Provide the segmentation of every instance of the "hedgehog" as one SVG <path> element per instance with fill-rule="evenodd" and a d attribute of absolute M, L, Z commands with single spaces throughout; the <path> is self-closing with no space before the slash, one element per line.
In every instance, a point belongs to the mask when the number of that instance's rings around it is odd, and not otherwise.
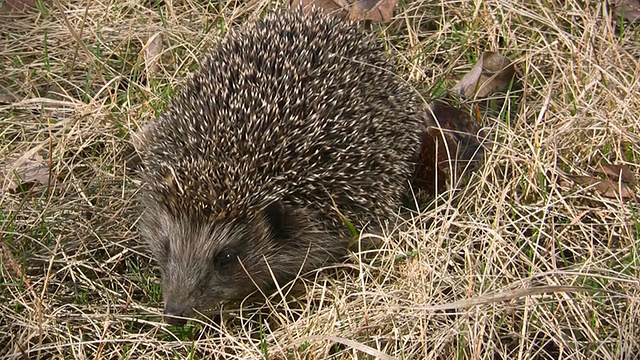
<path fill-rule="evenodd" d="M 225 302 L 239 301 L 254 293 L 266 294 L 304 274 L 344 260 L 353 241 L 352 225 L 372 231 L 382 231 L 397 215 L 417 160 L 422 136 L 429 122 L 420 95 L 397 73 L 382 44 L 373 35 L 363 33 L 355 25 L 316 11 L 306 14 L 293 11 L 271 11 L 262 19 L 233 30 L 213 48 L 193 74 L 189 76 L 161 114 L 141 129 L 136 147 L 142 161 L 140 201 L 143 211 L 139 221 L 139 230 L 159 268 L 163 293 L 165 321 L 179 326 L 196 311 L 211 309 Z"/>

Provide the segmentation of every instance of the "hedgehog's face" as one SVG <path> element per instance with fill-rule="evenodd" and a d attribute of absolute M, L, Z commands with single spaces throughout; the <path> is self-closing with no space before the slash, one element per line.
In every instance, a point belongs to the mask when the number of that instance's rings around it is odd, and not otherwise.
<path fill-rule="evenodd" d="M 147 209 L 140 222 L 140 234 L 149 246 L 162 272 L 162 284 L 165 307 L 164 314 L 176 316 L 188 316 L 195 310 L 203 310 L 211 308 L 223 301 L 240 300 L 258 289 L 267 289 L 273 286 L 276 280 L 279 283 L 291 280 L 302 265 L 304 257 L 296 250 L 285 245 L 293 239 L 283 225 L 284 216 L 280 210 L 267 209 L 252 220 L 231 222 L 207 223 L 197 222 L 185 217 L 175 218 L 160 205 L 147 203 Z M 167 317 L 168 322 L 174 324 L 184 324 L 183 320 Z"/>

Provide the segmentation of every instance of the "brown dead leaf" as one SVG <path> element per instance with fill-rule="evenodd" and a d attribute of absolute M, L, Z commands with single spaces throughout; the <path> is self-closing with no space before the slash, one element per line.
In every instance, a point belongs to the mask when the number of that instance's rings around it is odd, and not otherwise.
<path fill-rule="evenodd" d="M 480 125 L 469 113 L 460 109 L 447 105 L 439 103 L 435 103 L 431 107 L 433 115 L 442 129 L 446 129 L 446 136 L 456 143 L 456 159 L 466 162 L 478 160 L 483 153 L 483 149 L 478 140 L 477 136 L 480 130 Z"/>
<path fill-rule="evenodd" d="M 346 12 L 344 9 L 348 8 L 349 4 L 345 0 L 339 1 L 341 0 L 290 0 L 290 8 L 295 9 L 299 7 L 302 7 L 304 13 L 308 14 L 311 10 L 314 7 L 320 10 L 324 13 L 337 15 L 339 17 L 344 18 Z"/>
<path fill-rule="evenodd" d="M 386 22 L 390 20 L 393 14 L 393 10 L 397 4 L 399 0 L 360 0 L 356 1 L 350 0 L 290 0 L 290 7 L 294 9 L 300 6 L 307 15 L 314 6 L 325 13 L 336 15 L 340 18 L 358 21 L 368 20 L 376 22 Z"/>
<path fill-rule="evenodd" d="M 603 180 L 589 176 L 569 175 L 576 183 L 592 188 L 601 195 L 608 198 L 614 198 L 631 199 L 635 198 L 635 194 L 630 186 L 624 183 L 607 180 Z"/>
<path fill-rule="evenodd" d="M 26 13 L 35 8 L 35 0 L 0 0 L 0 15 L 15 14 L 22 14 Z"/>
<path fill-rule="evenodd" d="M 159 67 L 158 65 L 158 61 L 160 58 L 164 49 L 163 40 L 164 36 L 160 31 L 151 36 L 141 49 L 141 53 L 143 54 L 145 65 L 145 70 L 147 75 L 147 79 L 152 79 L 157 72 Z"/>
<path fill-rule="evenodd" d="M 610 179 L 614 181 L 620 181 L 635 187 L 636 181 L 634 176 L 629 167 L 625 164 L 621 165 L 611 164 L 600 162 L 598 167 L 596 171 L 605 175 Z"/>
<path fill-rule="evenodd" d="M 351 20 L 361 21 L 362 20 L 370 20 L 376 22 L 387 22 L 391 20 L 394 8 L 395 8 L 399 0 L 362 0 L 354 3 L 351 7 L 348 17 Z"/>
<path fill-rule="evenodd" d="M 640 0 L 614 0 L 612 4 L 616 17 L 614 20 L 618 22 L 626 21 L 633 22 L 640 20 Z"/>
<path fill-rule="evenodd" d="M 464 98 L 484 98 L 496 92 L 505 91 L 515 74 L 515 67 L 508 58 L 495 52 L 488 51 L 483 53 L 480 59 L 473 69 L 463 77 L 464 78 L 452 88 L 452 92 L 461 94 Z"/>
<path fill-rule="evenodd" d="M 429 126 L 423 137 L 419 160 L 413 178 L 413 186 L 428 195 L 434 195 L 444 188 L 447 179 L 454 178 L 464 175 L 464 170 L 472 163 L 477 163 L 483 156 L 484 150 L 477 138 L 480 127 L 467 112 L 447 105 L 437 103 L 431 106 L 431 111 L 437 126 Z"/>
<path fill-rule="evenodd" d="M 36 152 L 37 148 L 28 151 L 20 157 L 8 160 L 0 169 L 0 178 L 1 182 L 0 192 L 15 192 L 25 187 L 29 187 L 37 184 L 44 185 L 48 184 L 50 176 L 49 166 L 48 161 L 44 159 Z"/>

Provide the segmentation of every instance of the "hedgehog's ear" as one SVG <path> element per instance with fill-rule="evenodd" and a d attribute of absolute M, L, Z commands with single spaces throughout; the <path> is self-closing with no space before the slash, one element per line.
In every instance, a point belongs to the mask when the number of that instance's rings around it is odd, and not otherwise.
<path fill-rule="evenodd" d="M 275 237 L 284 231 L 285 223 L 286 210 L 284 204 L 279 200 L 277 200 L 268 205 L 264 210 L 264 215 L 269 224 Z"/>

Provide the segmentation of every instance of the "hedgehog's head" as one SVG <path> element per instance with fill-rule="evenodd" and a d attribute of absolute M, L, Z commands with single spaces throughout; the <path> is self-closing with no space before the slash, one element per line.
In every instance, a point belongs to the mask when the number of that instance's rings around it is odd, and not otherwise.
<path fill-rule="evenodd" d="M 175 215 L 163 205 L 150 200 L 145 202 L 146 208 L 139 225 L 141 236 L 148 245 L 161 271 L 166 322 L 177 325 L 184 324 L 185 320 L 173 316 L 188 317 L 195 310 L 204 310 L 212 308 L 224 301 L 237 301 L 258 290 L 269 290 L 277 283 L 281 285 L 293 279 L 302 269 L 307 268 L 305 255 L 315 232 L 301 233 L 299 229 L 309 229 L 299 212 L 287 212 L 280 202 L 275 202 L 261 210 L 257 210 L 255 216 L 233 219 L 204 221 L 184 214 Z M 317 266 L 319 261 L 311 260 L 312 266 Z"/>

